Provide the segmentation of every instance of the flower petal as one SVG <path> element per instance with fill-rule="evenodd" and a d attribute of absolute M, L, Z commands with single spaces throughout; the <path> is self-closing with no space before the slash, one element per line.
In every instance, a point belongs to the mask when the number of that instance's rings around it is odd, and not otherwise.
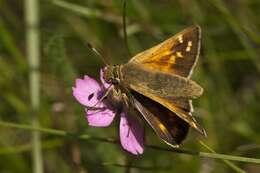
<path fill-rule="evenodd" d="M 104 70 L 108 69 L 106 68 L 108 67 L 104 67 L 104 68 L 100 70 L 100 79 L 103 85 L 106 89 L 110 87 L 108 86 L 112 85 L 108 83 L 104 80 Z"/>
<path fill-rule="evenodd" d="M 98 98 L 100 98 L 100 94 L 102 93 L 100 84 L 94 79 L 86 75 L 85 74 L 84 79 L 76 79 L 76 83 L 74 84 L 77 86 L 72 88 L 73 92 L 73 96 L 77 99 L 77 101 L 83 105 L 88 106 L 90 107 L 95 105 L 98 101 Z"/>
<path fill-rule="evenodd" d="M 109 126 L 112 122 L 114 118 L 116 113 L 113 111 L 105 107 L 98 110 L 89 110 L 85 109 L 86 113 L 86 117 L 89 125 L 91 126 L 98 127 L 104 127 Z"/>
<path fill-rule="evenodd" d="M 125 112 L 123 112 L 119 115 L 121 115 L 120 124 L 120 141 L 123 148 L 129 152 L 136 155 L 142 154 L 144 150 L 144 128 L 140 125 L 138 121 L 132 117 L 128 116 L 127 115 Z"/>

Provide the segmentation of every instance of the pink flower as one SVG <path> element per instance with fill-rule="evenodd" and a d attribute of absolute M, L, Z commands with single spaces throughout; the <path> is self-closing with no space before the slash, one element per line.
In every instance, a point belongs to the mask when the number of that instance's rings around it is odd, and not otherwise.
<path fill-rule="evenodd" d="M 121 115 L 120 116 L 120 141 L 123 148 L 129 152 L 136 155 L 142 154 L 144 150 L 144 129 L 134 117 L 130 117 L 127 113 L 127 111 L 120 111 L 116 108 L 113 108 L 109 102 L 111 100 L 105 99 L 101 101 L 100 100 L 109 87 L 114 87 L 110 84 L 105 82 L 103 78 L 103 72 L 101 69 L 100 73 L 100 77 L 102 84 L 100 84 L 94 79 L 86 75 L 85 75 L 83 79 L 76 79 L 76 86 L 72 88 L 73 92 L 73 95 L 79 103 L 85 106 L 86 116 L 89 125 L 95 127 L 106 127 L 110 125 L 117 114 Z"/>

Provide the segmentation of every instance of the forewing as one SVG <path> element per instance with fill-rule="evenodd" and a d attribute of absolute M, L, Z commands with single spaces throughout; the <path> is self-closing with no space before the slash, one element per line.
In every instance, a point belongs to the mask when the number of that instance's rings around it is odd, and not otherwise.
<path fill-rule="evenodd" d="M 145 51 L 138 54 L 131 59 L 128 63 L 133 63 L 140 64 L 146 68 L 153 70 L 158 70 L 167 73 L 175 74 L 179 75 L 183 77 L 190 77 L 193 69 L 198 59 L 200 50 L 201 30 L 199 26 L 192 26 L 175 35 L 167 40 Z"/>

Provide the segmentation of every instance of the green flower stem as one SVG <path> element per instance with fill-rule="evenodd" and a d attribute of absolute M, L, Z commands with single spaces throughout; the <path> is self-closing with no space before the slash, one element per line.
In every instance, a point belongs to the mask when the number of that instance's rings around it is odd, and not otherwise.
<path fill-rule="evenodd" d="M 126 48 L 127 48 L 128 55 L 131 56 L 131 52 L 129 47 L 127 34 L 126 19 L 126 0 L 123 0 L 123 10 L 122 14 L 123 18 L 122 16 L 123 30 L 123 36 Z"/>
<path fill-rule="evenodd" d="M 202 157 L 217 159 L 227 160 L 234 161 L 238 161 L 242 162 L 253 163 L 260 164 L 260 159 L 245 157 L 237 156 L 222 154 L 215 153 L 199 152 L 199 156 Z"/>
<path fill-rule="evenodd" d="M 29 67 L 29 77 L 30 101 L 31 105 L 30 106 L 32 114 L 32 126 L 36 128 L 39 126 L 38 116 L 38 112 L 40 104 L 40 75 L 39 71 L 40 61 L 40 46 L 39 31 L 38 27 L 39 19 L 38 15 L 39 13 L 39 9 L 38 0 L 26 0 L 24 10 L 25 10 L 26 32 L 26 49 Z M 43 163 L 41 149 L 41 139 L 39 131 L 32 131 L 32 141 L 33 149 L 32 147 L 33 169 L 33 173 L 43 173 Z"/>
<path fill-rule="evenodd" d="M 231 162 L 227 160 L 223 160 L 223 162 L 233 169 L 235 171 L 241 173 L 246 173 L 246 172 Z M 200 144 L 212 153 L 217 153 L 215 151 L 208 146 L 202 141 L 199 140 Z"/>
<path fill-rule="evenodd" d="M 111 138 L 107 138 L 93 137 L 89 135 L 85 134 L 81 134 L 81 135 L 61 130 L 54 129 L 48 128 L 36 127 L 25 124 L 19 124 L 2 121 L 0 121 L 0 127 L 16 128 L 21 129 L 33 131 L 37 131 L 39 132 L 62 137 L 69 137 L 81 140 L 90 140 L 102 142 L 119 144 L 119 141 L 115 139 Z M 207 158 L 236 161 L 243 162 L 251 163 L 260 164 L 260 159 L 254 158 L 245 157 L 222 154 L 193 151 L 184 149 L 172 148 L 163 148 L 158 146 L 150 145 L 146 145 L 146 147 L 151 149 L 163 151 L 171 152 L 190 155 Z"/>
<path fill-rule="evenodd" d="M 83 7 L 79 5 L 72 3 L 61 0 L 50 0 L 50 2 L 57 6 L 58 6 L 64 9 L 70 10 L 76 13 L 89 18 L 96 18 L 110 22 L 116 23 L 120 23 L 120 18 L 114 17 L 109 16 L 103 13 L 99 10 L 98 10 L 91 8 Z"/>

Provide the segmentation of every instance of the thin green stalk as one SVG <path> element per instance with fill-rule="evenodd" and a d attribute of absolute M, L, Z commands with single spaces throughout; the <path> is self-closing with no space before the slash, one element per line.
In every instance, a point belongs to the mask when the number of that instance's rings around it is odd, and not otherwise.
<path fill-rule="evenodd" d="M 74 3 L 72 3 L 60 0 L 50 0 L 50 2 L 57 6 L 58 6 L 64 9 L 72 11 L 76 14 L 78 14 L 88 18 L 96 18 L 110 22 L 119 24 L 120 22 L 120 18 L 116 16 L 107 15 L 107 14 L 102 12 L 102 11 L 95 9 L 81 6 Z"/>
<path fill-rule="evenodd" d="M 130 47 L 129 49 L 128 39 L 126 25 L 126 0 L 124 0 L 123 3 L 123 12 L 122 17 L 123 15 L 122 19 L 123 27 L 123 34 L 125 45 L 127 49 L 128 55 L 131 56 Z"/>
<path fill-rule="evenodd" d="M 199 156 L 201 157 L 210 158 L 217 159 L 226 160 L 235 161 L 244 162 L 251 163 L 260 164 L 260 159 L 254 158 L 245 157 L 237 156 L 222 154 L 215 153 L 199 152 Z"/>
<path fill-rule="evenodd" d="M 81 140 L 90 140 L 115 144 L 119 144 L 119 141 L 115 139 L 111 138 L 109 138 L 93 137 L 87 134 L 81 134 L 81 135 L 68 132 L 62 130 L 52 129 L 50 128 L 36 127 L 25 124 L 19 124 L 2 121 L 0 121 L 0 127 L 15 128 L 33 131 L 36 131 L 48 134 L 62 137 L 66 137 L 73 138 Z M 236 161 L 250 163 L 260 164 L 260 159 L 254 158 L 245 157 L 222 154 L 193 151 L 184 149 L 172 148 L 163 148 L 158 146 L 150 145 L 146 145 L 147 148 L 160 151 L 164 151 L 177 153 L 195 156 L 207 158 Z"/>
<path fill-rule="evenodd" d="M 85 7 L 78 5 L 74 3 L 67 2 L 62 0 L 49 0 L 52 4 L 62 8 L 66 10 L 68 10 L 78 15 L 80 15 L 87 18 L 95 18 L 109 22 L 113 23 L 117 25 L 121 25 L 122 23 L 121 16 L 117 15 L 114 13 L 110 13 L 102 12 L 101 10 Z M 146 31 L 154 35 L 156 35 L 161 34 L 161 33 L 158 27 L 149 25 L 149 27 L 146 25 L 142 23 L 138 23 L 137 21 L 131 21 L 131 25 L 129 26 L 128 27 L 128 36 L 130 33 L 130 35 L 139 31 L 140 31 L 140 28 L 142 28 Z"/>
<path fill-rule="evenodd" d="M 241 173 L 246 173 L 246 172 L 231 162 L 227 160 L 223 160 L 223 162 L 229 166 L 235 171 Z M 212 153 L 216 153 L 216 152 L 203 142 L 199 140 L 200 144 Z"/>
<path fill-rule="evenodd" d="M 27 54 L 29 66 L 29 81 L 30 93 L 30 97 L 32 116 L 32 126 L 36 128 L 39 127 L 38 114 L 39 107 L 40 103 L 40 77 L 39 70 L 40 54 L 39 47 L 40 45 L 38 25 L 39 20 L 38 16 L 39 10 L 38 0 L 25 0 L 25 19 L 27 28 L 26 29 L 26 38 Z M 41 147 L 41 139 L 39 131 L 32 131 L 32 141 L 33 149 L 32 147 L 33 169 L 33 173 L 43 173 L 43 165 Z"/>
<path fill-rule="evenodd" d="M 99 18 L 103 17 L 103 15 L 101 11 L 95 9 L 79 6 L 81 5 L 78 5 L 68 2 L 60 0 L 50 0 L 51 3 L 52 1 L 52 3 L 65 9 L 73 10 L 75 12 L 79 14 L 81 14 L 88 17 Z"/>

